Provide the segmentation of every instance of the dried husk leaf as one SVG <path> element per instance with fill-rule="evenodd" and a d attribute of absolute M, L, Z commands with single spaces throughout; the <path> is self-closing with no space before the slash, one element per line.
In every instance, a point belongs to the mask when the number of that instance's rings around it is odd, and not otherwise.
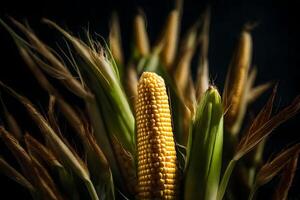
<path fill-rule="evenodd" d="M 29 190 L 29 191 L 34 192 L 35 190 L 34 186 L 21 174 L 8 163 L 0 156 L 0 172 L 2 173 L 13 180 Z"/>
<path fill-rule="evenodd" d="M 23 173 L 26 177 L 32 184 L 36 186 L 38 181 L 36 177 L 35 176 L 35 172 L 33 168 L 31 159 L 30 157 L 25 150 L 19 143 L 4 127 L 0 126 L 0 135 L 2 139 L 7 146 L 13 154 L 17 160 L 21 168 Z"/>
<path fill-rule="evenodd" d="M 70 91 L 82 98 L 90 98 L 91 94 L 87 91 L 79 81 L 75 79 L 68 69 L 64 65 L 60 60 L 60 59 L 55 56 L 52 52 L 50 48 L 40 40 L 37 37 L 30 29 L 25 27 L 24 25 L 17 21 L 12 18 L 11 17 L 12 22 L 23 32 L 30 42 L 34 49 L 48 61 L 51 65 L 51 66 L 47 65 L 47 64 L 40 60 L 36 60 L 36 61 L 40 61 L 39 66 L 46 70 L 52 75 L 55 77 L 60 77 L 60 79 L 66 86 Z M 16 45 L 20 46 L 19 40 Z"/>
<path fill-rule="evenodd" d="M 272 86 L 272 83 L 270 82 L 269 82 L 256 86 L 250 90 L 248 94 L 247 95 L 247 100 L 246 100 L 248 104 L 253 102 L 259 97 Z"/>
<path fill-rule="evenodd" d="M 268 103 L 255 119 L 247 133 L 240 141 L 240 143 L 238 144 L 234 158 L 236 160 L 240 159 L 241 157 L 247 153 L 265 138 L 278 126 L 299 112 L 300 106 L 300 96 L 296 97 L 292 103 L 274 116 L 270 118 L 271 112 L 267 110 L 271 110 L 273 99 L 275 94 L 273 93 L 272 97 L 269 99 Z"/>
<path fill-rule="evenodd" d="M 300 144 L 297 144 L 287 149 L 275 156 L 275 158 L 263 165 L 257 174 L 256 184 L 259 186 L 266 184 L 268 182 L 282 170 L 293 158 L 294 160 L 294 156 L 298 156 L 300 151 Z"/>
<path fill-rule="evenodd" d="M 276 200 L 285 200 L 288 198 L 288 194 L 289 190 L 292 185 L 293 180 L 297 169 L 297 165 L 298 157 L 300 155 L 294 155 L 294 156 L 285 167 L 285 168 L 281 176 L 281 177 L 280 181 L 274 192 L 273 199 Z"/>
<path fill-rule="evenodd" d="M 18 94 L 10 88 L 4 85 L 0 82 L 2 86 L 6 89 L 23 104 L 32 118 L 40 128 L 41 132 L 45 138 L 50 144 L 53 151 L 55 151 L 64 162 L 69 167 L 84 181 L 91 197 L 94 200 L 98 200 L 98 197 L 94 187 L 90 179 L 90 175 L 85 165 L 82 160 L 69 149 L 68 147 L 60 138 L 49 125 L 46 121 L 44 117 L 39 113 L 29 100 L 22 96 Z"/>
<path fill-rule="evenodd" d="M 62 164 L 55 156 L 50 149 L 49 149 L 34 138 L 31 135 L 27 134 L 25 136 L 25 143 L 30 154 L 34 156 L 37 160 L 42 160 L 49 165 L 53 169 L 58 173 L 61 184 L 64 190 L 68 195 L 69 196 L 75 198 L 73 199 L 78 199 L 78 194 L 76 191 L 75 193 L 76 189 L 74 182 L 73 183 L 74 180 L 71 174 L 65 168 Z"/>
<path fill-rule="evenodd" d="M 41 160 L 41 159 L 47 163 L 51 166 L 63 167 L 62 166 L 62 165 L 52 152 L 48 149 L 42 144 L 30 135 L 28 134 L 26 134 L 24 138 L 25 138 L 25 143 L 27 148 L 31 155 L 32 155 L 37 158 L 38 157 L 39 159 L 37 160 Z"/>
<path fill-rule="evenodd" d="M 31 155 L 32 162 L 34 167 L 36 171 L 36 173 L 39 178 L 39 182 L 42 183 L 40 186 L 45 194 L 44 195 L 51 199 L 56 200 L 62 200 L 64 199 L 58 190 L 52 178 L 45 167 L 35 158 L 32 156 Z"/>
<path fill-rule="evenodd" d="M 6 110 L 5 109 L 4 114 L 6 119 L 9 132 L 19 141 L 21 140 L 23 136 L 22 131 L 18 123 L 13 115 Z"/>
<path fill-rule="evenodd" d="M 136 190 L 137 182 L 137 178 L 135 162 L 133 157 L 130 152 L 126 151 L 116 137 L 113 137 L 112 142 L 117 160 L 119 165 L 122 165 L 121 170 L 121 172 L 127 184 L 127 188 L 131 194 L 136 195 L 137 193 L 137 188 Z"/>

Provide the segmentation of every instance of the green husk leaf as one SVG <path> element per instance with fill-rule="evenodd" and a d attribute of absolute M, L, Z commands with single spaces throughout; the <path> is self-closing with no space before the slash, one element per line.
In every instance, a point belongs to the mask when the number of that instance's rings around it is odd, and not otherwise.
<path fill-rule="evenodd" d="M 105 57 L 104 52 L 96 52 L 95 49 L 89 47 L 81 42 L 76 38 L 72 36 L 57 25 L 49 20 L 45 19 L 44 18 L 44 22 L 50 25 L 56 29 L 65 36 L 74 47 L 81 57 L 86 64 L 83 69 L 84 71 L 88 67 L 87 71 L 90 77 L 94 76 L 99 84 L 105 89 L 103 91 L 109 100 L 111 104 L 109 108 L 115 112 L 106 113 L 108 112 L 102 112 L 106 114 L 109 114 L 110 118 L 114 118 L 119 119 L 118 126 L 115 126 L 116 122 L 114 124 L 115 127 L 121 129 L 115 133 L 126 148 L 133 152 L 134 148 L 134 136 L 135 122 L 128 102 L 126 96 L 122 87 L 117 73 L 117 69 L 115 69 L 113 64 Z M 95 90 L 95 96 L 99 95 L 99 91 Z M 104 119 L 108 118 L 107 116 L 103 116 Z M 93 85 L 90 85 L 90 88 L 93 88 Z M 103 107 L 107 107 L 109 105 L 104 105 Z M 114 117 L 110 115 L 112 115 L 117 115 Z M 98 104 L 102 106 L 104 104 Z"/>
<path fill-rule="evenodd" d="M 222 159 L 223 135 L 223 114 L 221 97 L 216 89 L 211 86 L 206 92 L 204 97 L 200 102 L 198 106 L 194 122 L 193 123 L 192 134 L 190 134 L 187 149 L 187 162 L 185 170 L 185 199 L 197 198 L 198 199 L 215 199 L 217 195 L 218 190 Z"/>

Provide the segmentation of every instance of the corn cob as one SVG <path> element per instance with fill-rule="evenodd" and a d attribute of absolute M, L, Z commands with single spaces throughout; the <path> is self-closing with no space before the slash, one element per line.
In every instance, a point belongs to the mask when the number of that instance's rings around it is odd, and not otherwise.
<path fill-rule="evenodd" d="M 139 199 L 175 199 L 176 193 L 177 162 L 174 139 L 173 137 L 170 112 L 168 98 L 164 82 L 162 78 L 154 73 L 148 72 L 144 72 L 141 77 L 138 84 L 138 97 L 136 110 L 137 128 L 137 140 L 138 162 L 138 185 Z"/>

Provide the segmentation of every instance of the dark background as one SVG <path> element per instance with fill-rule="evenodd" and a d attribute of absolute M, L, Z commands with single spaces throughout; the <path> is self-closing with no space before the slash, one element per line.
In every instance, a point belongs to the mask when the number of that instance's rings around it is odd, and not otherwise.
<path fill-rule="evenodd" d="M 279 81 L 278 93 L 275 105 L 275 111 L 287 105 L 294 97 L 300 93 L 299 58 L 298 38 L 297 25 L 297 11 L 293 11 L 289 1 L 278 1 L 242 0 L 240 1 L 210 1 L 212 16 L 209 54 L 210 70 L 211 78 L 218 87 L 222 89 L 225 75 L 237 37 L 244 23 L 251 21 L 260 23 L 252 32 L 254 45 L 253 64 L 258 67 L 258 76 L 257 83 L 263 83 L 267 81 Z M 10 0 L 2 0 L 0 4 L 0 18 L 8 21 L 6 16 L 12 16 L 20 20 L 26 19 L 40 37 L 51 43 L 60 36 L 39 21 L 43 17 L 48 18 L 67 28 L 76 34 L 83 33 L 83 27 L 107 37 L 109 19 L 113 10 L 119 13 L 123 37 L 124 47 L 127 52 L 130 48 L 130 43 L 132 32 L 132 19 L 138 7 L 142 7 L 147 16 L 148 30 L 153 43 L 156 39 L 167 15 L 173 4 L 171 0 L 139 0 L 133 1 L 119 0 L 50 0 L 38 1 L 28 0 L 24 1 Z M 47 96 L 40 88 L 30 73 L 24 65 L 10 36 L 1 26 L 0 28 L 0 80 L 11 86 L 34 101 L 37 105 L 42 105 Z M 300 116 L 299 115 L 277 128 L 268 141 L 266 148 L 266 156 L 278 151 L 287 145 L 299 141 Z M 182 28 L 182 34 L 195 22 L 209 1 L 199 1 L 185 1 Z M 3 175 L 0 175 L 0 186 L 1 199 L 29 199 L 28 193 L 22 188 Z M 21 118 L 21 124 L 30 128 L 30 121 L 22 118 L 22 113 L 12 100 L 8 98 L 6 102 L 11 112 L 15 114 L 17 118 Z M 290 194 L 290 199 L 300 199 L 300 195 L 296 188 L 300 186 L 299 171 Z M 262 188 L 259 192 L 259 199 L 269 195 L 276 184 L 274 183 Z M 252 106 L 251 110 L 257 111 L 266 101 L 269 93 L 262 96 L 256 104 Z M 8 154 L 1 142 L 0 154 Z"/>

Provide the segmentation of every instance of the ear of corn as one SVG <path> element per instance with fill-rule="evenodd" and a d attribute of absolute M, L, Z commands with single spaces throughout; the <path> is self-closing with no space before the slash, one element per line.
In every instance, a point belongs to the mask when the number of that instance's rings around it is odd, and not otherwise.
<path fill-rule="evenodd" d="M 138 181 L 139 199 L 175 199 L 176 195 L 177 177 L 177 166 L 175 146 L 172 129 L 170 112 L 168 98 L 164 82 L 162 78 L 153 73 L 148 72 L 144 72 L 139 80 L 138 89 L 138 97 L 136 110 L 137 124 L 137 140 L 138 162 Z"/>
<path fill-rule="evenodd" d="M 143 57 L 147 56 L 150 52 L 149 41 L 146 28 L 146 23 L 141 11 L 140 12 L 140 13 L 136 15 L 135 19 L 134 20 L 134 36 L 136 49 L 138 56 L 139 57 Z"/>
<path fill-rule="evenodd" d="M 166 68 L 166 69 L 170 71 L 174 62 L 175 56 L 176 56 L 177 42 L 179 35 L 179 26 L 180 16 L 181 14 L 179 9 L 174 9 L 176 10 L 171 11 L 167 19 L 167 22 L 164 34 L 162 40 L 163 48 L 161 54 L 162 63 L 163 63 Z"/>
<path fill-rule="evenodd" d="M 196 45 L 197 34 L 196 27 L 194 27 L 187 33 L 187 37 L 186 35 L 180 50 L 181 57 L 180 57 L 175 69 L 175 75 L 176 85 L 179 92 L 181 96 L 185 97 L 185 92 L 187 88 L 188 83 L 188 79 L 191 77 L 190 66 L 195 49 Z"/>
<path fill-rule="evenodd" d="M 122 50 L 122 46 L 121 35 L 120 26 L 118 17 L 116 13 L 113 13 L 111 21 L 109 37 L 109 44 L 111 52 L 117 64 L 119 71 L 121 72 L 123 71 L 121 67 L 124 65 L 124 58 Z"/>
<path fill-rule="evenodd" d="M 185 184 L 184 189 L 185 199 L 190 199 L 194 198 L 201 199 L 215 199 L 217 194 L 221 169 L 222 157 L 223 135 L 223 114 L 221 98 L 216 88 L 210 87 L 206 92 L 203 98 L 200 102 L 197 108 L 197 112 L 193 124 L 192 132 L 189 136 L 189 140 L 187 152 L 187 162 L 185 172 Z"/>
<path fill-rule="evenodd" d="M 197 101 L 199 102 L 201 98 L 209 87 L 209 70 L 208 55 L 209 41 L 210 21 L 210 9 L 211 8 L 207 7 L 203 15 L 202 28 L 202 30 L 199 37 L 200 47 L 200 53 L 198 67 L 196 83 L 196 93 Z"/>
<path fill-rule="evenodd" d="M 245 89 L 249 69 L 251 64 L 252 54 L 252 39 L 249 30 L 244 30 L 241 34 L 238 43 L 237 47 L 232 59 L 226 79 L 224 92 L 223 97 L 224 105 L 224 109 L 227 110 L 225 117 L 226 125 L 226 130 L 227 130 L 234 135 L 239 131 L 241 124 L 246 108 L 246 95 L 247 93 Z"/>

